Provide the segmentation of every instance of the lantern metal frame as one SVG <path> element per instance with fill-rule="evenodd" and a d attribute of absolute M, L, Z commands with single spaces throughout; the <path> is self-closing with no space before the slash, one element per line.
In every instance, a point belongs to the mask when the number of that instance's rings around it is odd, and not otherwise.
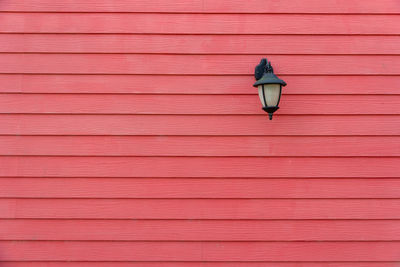
<path fill-rule="evenodd" d="M 262 108 L 269 115 L 269 119 L 272 120 L 273 113 L 278 110 L 282 92 L 282 87 L 287 85 L 287 83 L 275 75 L 273 68 L 270 62 L 265 58 L 263 58 L 260 63 L 260 64 L 256 66 L 255 70 L 255 74 L 256 82 L 252 85 L 257 88 L 261 85 L 262 87 L 262 95 L 264 102 L 266 106 Z M 264 88 L 266 84 L 280 84 L 279 95 L 278 100 L 276 106 L 269 106 L 265 95 Z"/>

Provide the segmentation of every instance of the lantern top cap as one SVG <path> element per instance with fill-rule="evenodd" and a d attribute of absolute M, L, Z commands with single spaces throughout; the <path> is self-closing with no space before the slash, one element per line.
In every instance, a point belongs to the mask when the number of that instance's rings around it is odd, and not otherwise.
<path fill-rule="evenodd" d="M 257 81 L 255 82 L 253 86 L 256 87 L 259 85 L 266 84 L 282 84 L 280 85 L 284 86 L 288 85 L 282 80 L 275 75 L 270 61 L 269 63 L 266 58 L 263 58 L 260 63 L 256 66 L 255 71 L 255 77 Z"/>

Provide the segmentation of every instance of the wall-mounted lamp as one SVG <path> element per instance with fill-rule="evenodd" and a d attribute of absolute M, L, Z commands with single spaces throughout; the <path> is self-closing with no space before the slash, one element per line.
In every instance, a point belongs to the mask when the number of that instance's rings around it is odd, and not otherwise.
<path fill-rule="evenodd" d="M 268 62 L 266 58 L 263 58 L 260 63 L 255 69 L 255 75 L 256 81 L 253 86 L 258 87 L 258 91 L 261 102 L 263 107 L 262 109 L 269 114 L 269 118 L 271 121 L 274 112 L 280 108 L 278 106 L 280 101 L 282 86 L 286 86 L 286 82 L 280 79 L 274 74 L 273 69 L 270 62 Z"/>

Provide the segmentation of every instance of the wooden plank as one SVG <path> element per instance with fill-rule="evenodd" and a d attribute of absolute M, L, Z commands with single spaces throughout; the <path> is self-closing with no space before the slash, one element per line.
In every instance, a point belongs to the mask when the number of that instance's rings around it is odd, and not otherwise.
<path fill-rule="evenodd" d="M 167 75 L 79 75 L 13 74 L 0 74 L 0 92 L 5 93 L 90 93 L 135 94 L 257 94 L 257 90 L 252 87 L 254 80 L 254 75 L 238 76 L 227 75 L 221 76 Z M 365 75 L 359 76 L 310 76 L 280 75 L 289 85 L 284 88 L 284 94 L 399 94 L 400 82 L 400 76 L 369 76 Z M 162 84 L 162 86 L 155 86 L 155 84 Z"/>
<path fill-rule="evenodd" d="M 0 52 L 16 52 L 67 53 L 141 53 L 216 54 L 340 54 L 400 54 L 400 36 L 361 36 L 290 35 L 155 35 L 87 34 L 0 34 Z M 259 44 L 268 44 L 267 46 Z"/>
<path fill-rule="evenodd" d="M 275 220 L 269 221 L 257 220 L 135 220 L 37 220 L 23 219 L 25 220 L 0 220 L 0 240 L 71 240 L 128 241 L 372 241 L 394 241 L 400 239 L 400 223 L 396 220 L 350 220 L 346 221 L 336 220 L 310 220 L 300 221 Z"/>
<path fill-rule="evenodd" d="M 19 177 L 140 177 L 242 177 L 250 178 L 289 177 L 378 177 L 395 178 L 399 177 L 398 167 L 400 163 L 400 158 L 387 158 L 379 157 L 357 158 L 296 158 L 285 157 L 281 158 L 227 157 L 39 157 L 31 156 L 21 157 L 5 156 L 0 158 L 0 177 L 14 176 Z"/>
<path fill-rule="evenodd" d="M 400 179 L 375 178 L 357 179 L 331 179 L 327 178 L 321 179 L 296 179 L 292 178 L 258 179 L 246 179 L 190 178 L 151 178 L 68 178 L 12 178 L 2 177 L 0 181 L 0 197 L 5 198 L 217 198 L 340 198 L 400 198 Z"/>
<path fill-rule="evenodd" d="M 149 14 L 137 13 L 19 13 L 2 13 L 0 23 L 0 32 L 5 33 L 154 33 L 177 34 L 358 34 L 378 34 L 382 35 L 389 34 L 399 34 L 398 27 L 400 21 L 400 16 L 394 15 L 389 16 L 373 15 L 323 15 L 263 14 L 167 14 L 155 13 Z"/>
<path fill-rule="evenodd" d="M 358 115 L 331 115 L 327 116 L 321 115 L 282 115 L 278 111 L 270 122 L 264 112 L 259 115 L 128 115 L 50 115 L 0 114 L 0 135 L 125 135 L 230 135 L 234 136 L 241 135 L 310 135 L 314 136 L 325 135 L 400 135 L 400 117 L 392 115 L 370 115 L 366 116 Z"/>
<path fill-rule="evenodd" d="M 0 67 L 0 73 L 48 73 L 61 74 L 65 73 L 86 74 L 161 74 L 180 75 L 184 74 L 195 75 L 248 75 L 254 73 L 254 67 L 260 60 L 262 56 L 248 55 L 165 55 L 143 54 L 0 54 L 0 59 L 3 63 Z M 349 75 L 378 75 L 389 75 L 400 74 L 400 56 L 386 56 L 380 55 L 374 56 L 370 55 L 366 56 L 356 55 L 351 56 L 327 55 L 273 55 L 268 57 L 273 63 L 277 73 L 312 75 L 336 75 L 340 74 Z M 252 84 L 247 84 L 250 91 Z M 379 64 L 371 64 L 371 62 L 379 62 Z"/>
<path fill-rule="evenodd" d="M 39 261 L 31 262 L 27 261 L 19 262 L 15 261 L 9 262 L 2 262 L 2 267 L 71 267 L 69 266 L 78 267 L 107 267 L 111 266 L 122 267 L 164 267 L 225 267 L 234 265 L 236 267 L 292 267 L 299 266 L 299 264 L 305 264 L 311 267 L 327 267 L 325 266 L 334 267 L 391 267 L 395 266 L 396 262 L 388 262 L 390 261 L 382 262 L 328 262 L 300 262 L 298 261 L 294 263 L 288 262 L 210 262 L 206 262 L 202 261 L 198 262 L 131 262 L 133 261 L 125 262 L 121 261 L 115 262 L 111 261 L 103 262 L 94 262 L 62 261 L 53 262 L 49 261 Z"/>
<path fill-rule="evenodd" d="M 347 157 L 352 156 L 400 156 L 400 137 L 396 136 L 337 136 L 333 137 L 309 136 L 266 136 L 262 137 L 250 136 L 231 137 L 226 136 L 97 136 L 0 136 L 0 150 L 3 155 L 77 156 L 343 156 Z"/>
<path fill-rule="evenodd" d="M 300 219 L 400 219 L 400 199 L 0 199 L 0 218 L 74 219 L 197 219 Z"/>
<path fill-rule="evenodd" d="M 53 260 L 114 261 L 197 261 L 228 261 L 232 262 L 239 261 L 395 261 L 399 260 L 398 252 L 400 248 L 400 242 L 270 242 L 95 242 L 73 241 L 69 242 L 59 241 L 1 241 L 0 246 L 3 252 L 3 260 L 23 260 L 28 261 Z"/>
<path fill-rule="evenodd" d="M 78 0 L 60 1 L 43 0 L 39 1 L 31 0 L 3 0 L 0 6 L 0 11 L 44 12 L 170 12 L 195 13 L 199 12 L 204 13 L 340 13 L 347 14 L 364 13 L 371 14 L 396 14 L 400 13 L 400 7 L 397 1 L 393 0 L 386 0 L 380 1 L 366 0 L 361 3 L 357 1 L 333 0 L 318 1 L 316 0 L 284 0 L 276 2 L 268 2 L 268 4 L 261 0 L 253 0 L 244 2 L 239 0 L 221 1 L 216 2 L 209 0 L 202 1 L 198 0 L 185 1 L 183 0 L 156 0 L 151 6 L 145 1 L 136 1 L 118 2 L 107 0 L 87 0 L 83 2 Z"/>
<path fill-rule="evenodd" d="M 259 98 L 254 95 L 104 95 L 72 94 L 68 95 L 52 94 L 0 94 L 0 113 L 33 114 L 263 114 Z M 280 106 L 280 114 L 400 114 L 400 96 L 371 95 L 283 95 Z"/>

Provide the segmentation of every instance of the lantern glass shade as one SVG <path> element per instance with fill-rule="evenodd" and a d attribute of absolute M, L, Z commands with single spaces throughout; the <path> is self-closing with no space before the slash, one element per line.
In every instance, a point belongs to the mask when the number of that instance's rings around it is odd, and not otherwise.
<path fill-rule="evenodd" d="M 279 103 L 281 92 L 281 84 L 262 84 L 258 86 L 258 91 L 260 99 L 261 102 L 264 108 L 269 107 L 276 107 L 280 104 Z"/>

